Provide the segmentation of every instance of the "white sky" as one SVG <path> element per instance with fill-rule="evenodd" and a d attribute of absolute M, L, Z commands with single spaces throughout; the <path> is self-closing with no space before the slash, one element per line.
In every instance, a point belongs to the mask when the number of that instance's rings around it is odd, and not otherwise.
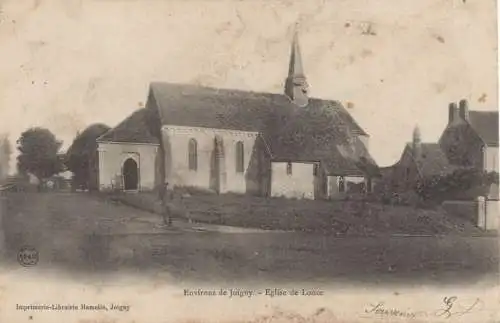
<path fill-rule="evenodd" d="M 353 103 L 352 115 L 371 136 L 370 151 L 381 167 L 391 164 L 398 159 L 416 124 L 420 127 L 424 141 L 436 142 L 446 123 L 448 102 L 469 98 L 471 110 L 497 110 L 497 42 L 496 9 L 494 0 L 363 0 L 298 1 L 136 0 L 0 0 L 0 130 L 10 132 L 12 142 L 29 126 L 49 127 L 68 147 L 76 132 L 95 122 L 103 122 L 113 127 L 146 100 L 148 83 L 152 81 L 197 82 L 206 85 L 257 91 L 281 92 L 287 71 L 292 27 L 299 20 L 303 63 L 313 96 Z M 362 34 L 370 23 L 375 36 Z"/>

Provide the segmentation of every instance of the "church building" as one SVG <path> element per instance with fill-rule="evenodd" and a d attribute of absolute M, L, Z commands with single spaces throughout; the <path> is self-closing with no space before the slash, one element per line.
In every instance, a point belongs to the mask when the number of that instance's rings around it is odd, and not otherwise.
<path fill-rule="evenodd" d="M 221 193 L 229 192 L 262 196 L 315 199 L 338 198 L 350 192 L 371 192 L 373 185 L 372 179 L 378 175 L 378 168 L 368 151 L 369 136 L 356 122 L 340 102 L 315 98 L 308 96 L 308 84 L 303 68 L 298 40 L 295 34 L 292 44 L 288 75 L 285 80 L 284 93 L 265 93 L 228 89 L 220 89 L 196 85 L 159 82 L 151 82 L 145 108 L 136 111 L 116 126 L 98 138 L 98 155 L 96 185 L 101 190 L 113 190 L 137 191 L 152 190 L 167 182 L 169 187 L 189 187 Z"/>

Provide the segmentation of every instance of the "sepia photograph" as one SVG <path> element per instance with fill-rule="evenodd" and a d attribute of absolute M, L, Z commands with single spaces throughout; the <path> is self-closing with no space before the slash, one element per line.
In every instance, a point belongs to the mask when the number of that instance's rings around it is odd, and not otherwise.
<path fill-rule="evenodd" d="M 150 323 L 219 323 L 500 322 L 500 261 L 498 231 L 500 226 L 497 2 L 493 0 L 314 0 L 306 1 L 284 0 L 0 0 L 0 297 L 0 322 Z"/>

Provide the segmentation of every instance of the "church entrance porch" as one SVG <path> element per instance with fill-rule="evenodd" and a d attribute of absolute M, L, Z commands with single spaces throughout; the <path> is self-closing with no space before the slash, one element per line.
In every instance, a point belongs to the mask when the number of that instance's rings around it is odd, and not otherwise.
<path fill-rule="evenodd" d="M 123 176 L 124 190 L 137 190 L 138 188 L 138 182 L 139 178 L 138 173 L 138 167 L 137 163 L 134 159 L 130 158 L 129 158 L 124 162 L 123 169 Z"/>

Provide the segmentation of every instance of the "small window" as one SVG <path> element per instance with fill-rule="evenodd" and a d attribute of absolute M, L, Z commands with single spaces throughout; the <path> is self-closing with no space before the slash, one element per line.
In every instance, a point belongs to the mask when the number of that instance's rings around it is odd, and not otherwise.
<path fill-rule="evenodd" d="M 188 147 L 188 158 L 189 170 L 193 170 L 196 171 L 197 169 L 197 143 L 195 139 L 190 139 Z"/>
<path fill-rule="evenodd" d="M 314 164 L 313 169 L 313 176 L 318 176 L 318 170 L 319 166 L 318 164 Z"/>
<path fill-rule="evenodd" d="M 287 170 L 286 168 L 287 175 L 292 175 L 292 164 L 293 163 L 289 162 L 287 164 Z"/>
<path fill-rule="evenodd" d="M 244 147 L 243 142 L 240 141 L 236 143 L 236 149 L 235 153 L 236 161 L 236 172 L 239 173 L 243 173 L 244 171 Z"/>
<path fill-rule="evenodd" d="M 343 176 L 340 176 L 339 179 L 338 184 L 339 192 L 345 192 L 345 180 Z"/>

